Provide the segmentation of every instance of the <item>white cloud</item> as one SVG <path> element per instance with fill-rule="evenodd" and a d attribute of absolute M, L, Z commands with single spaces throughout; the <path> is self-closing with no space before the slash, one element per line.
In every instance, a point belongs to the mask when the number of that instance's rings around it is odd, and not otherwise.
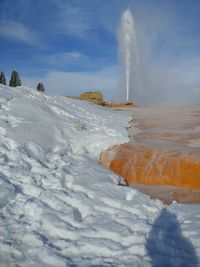
<path fill-rule="evenodd" d="M 117 73 L 118 69 L 116 66 L 112 66 L 97 72 L 71 72 L 53 71 L 46 74 L 48 75 L 33 78 L 29 77 L 25 77 L 22 79 L 23 85 L 30 86 L 36 88 L 38 82 L 43 82 L 46 89 L 47 93 L 70 96 L 78 96 L 85 91 L 89 91 L 100 90 L 108 100 L 113 99 L 113 96 L 117 96 Z"/>
<path fill-rule="evenodd" d="M 197 103 L 197 98 L 199 101 L 199 90 L 196 89 L 200 87 L 200 81 L 199 77 L 200 69 L 200 65 L 193 66 L 193 68 L 189 65 L 187 66 L 186 62 L 182 62 L 183 66 L 166 66 L 164 61 L 157 63 L 153 63 L 147 66 L 148 70 L 147 72 L 142 73 L 141 78 L 142 78 L 144 94 L 141 96 L 139 91 L 135 88 L 133 88 L 135 97 L 134 102 L 147 105 L 166 105 L 170 106 L 181 105 L 188 105 Z M 96 72 L 74 72 L 56 71 L 56 70 L 49 72 L 45 75 L 32 78 L 33 77 L 21 77 L 23 85 L 26 85 L 35 88 L 39 82 L 43 82 L 47 93 L 52 94 L 75 96 L 79 96 L 83 91 L 90 91 L 99 90 L 103 93 L 106 100 L 121 101 L 121 98 L 124 93 L 123 88 L 119 82 L 120 77 L 119 68 L 116 66 L 110 66 Z"/>
<path fill-rule="evenodd" d="M 32 45 L 36 43 L 37 42 L 37 38 L 35 33 L 32 32 L 28 29 L 21 23 L 19 22 L 10 21 L 2 20 L 4 21 L 0 21 L 0 35 L 1 35 L 8 38 L 17 40 Z"/>

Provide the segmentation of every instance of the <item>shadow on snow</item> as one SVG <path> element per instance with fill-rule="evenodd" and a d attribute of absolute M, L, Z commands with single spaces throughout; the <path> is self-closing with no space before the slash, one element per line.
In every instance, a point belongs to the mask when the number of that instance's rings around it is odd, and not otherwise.
<path fill-rule="evenodd" d="M 198 265 L 198 260 L 193 246 L 190 241 L 187 240 L 182 234 L 181 229 L 179 223 L 175 214 L 170 213 L 167 209 L 163 209 L 160 214 L 158 218 L 156 219 L 148 237 L 146 248 L 151 259 L 152 267 L 190 267 L 188 266 L 197 267 Z"/>

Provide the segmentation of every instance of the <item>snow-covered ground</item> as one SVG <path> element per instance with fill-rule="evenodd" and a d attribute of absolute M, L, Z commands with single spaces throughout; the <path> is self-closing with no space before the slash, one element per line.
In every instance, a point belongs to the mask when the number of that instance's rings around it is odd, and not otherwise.
<path fill-rule="evenodd" d="M 126 267 L 145 266 L 200 266 L 200 205 L 183 205 L 175 203 L 167 207 L 132 188 L 119 185 L 120 178 L 97 163 L 101 151 L 118 143 L 128 142 L 128 134 L 125 128 L 130 120 L 130 114 L 107 110 L 87 102 L 42 94 L 26 87 L 11 88 L 1 85 L 0 90 L 0 267 L 23 266 L 33 267 L 92 266 L 122 266 Z"/>

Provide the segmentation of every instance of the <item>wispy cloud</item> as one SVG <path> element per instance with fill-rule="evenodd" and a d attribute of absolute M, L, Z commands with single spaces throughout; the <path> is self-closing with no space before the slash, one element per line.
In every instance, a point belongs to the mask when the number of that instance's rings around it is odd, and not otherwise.
<path fill-rule="evenodd" d="M 64 1 L 54 0 L 54 4 L 57 11 L 56 13 L 57 19 L 55 23 L 55 26 L 58 32 L 64 34 L 71 36 L 80 38 L 84 38 L 88 36 L 89 31 L 91 30 L 92 24 L 89 17 L 90 17 L 88 10 L 82 5 L 81 7 L 80 3 L 76 6 L 73 1 Z"/>
<path fill-rule="evenodd" d="M 100 70 L 106 66 L 112 64 L 109 64 L 109 58 L 105 57 L 99 57 L 95 58 L 83 53 L 82 53 L 75 50 L 73 51 L 66 51 L 54 53 L 48 53 L 41 55 L 38 57 L 36 57 L 37 63 L 41 62 L 40 64 L 45 66 L 48 70 L 49 71 L 53 69 L 53 70 L 62 71 L 67 71 L 71 72 L 75 71 L 78 72 L 82 71 L 87 72 L 91 71 L 95 72 Z"/>
<path fill-rule="evenodd" d="M 37 43 L 37 35 L 26 28 L 23 24 L 19 22 L 10 21 L 2 20 L 4 21 L 0 21 L 0 35 L 1 35 L 8 38 L 23 42 L 30 45 L 33 45 Z"/>
<path fill-rule="evenodd" d="M 84 61 L 87 60 L 87 57 L 79 52 L 75 51 L 70 51 L 72 52 L 61 52 L 48 55 L 43 59 L 46 63 L 55 66 L 63 66 L 69 64 L 76 64 Z"/>

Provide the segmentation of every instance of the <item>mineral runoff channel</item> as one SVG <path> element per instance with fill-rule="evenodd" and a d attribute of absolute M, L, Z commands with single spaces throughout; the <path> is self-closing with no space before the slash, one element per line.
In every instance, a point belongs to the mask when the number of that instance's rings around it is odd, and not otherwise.
<path fill-rule="evenodd" d="M 163 203 L 168 204 L 174 201 L 189 204 L 200 203 L 200 110 L 198 106 L 189 108 L 146 108 L 138 107 L 133 109 L 133 119 L 131 123 L 132 127 L 129 127 L 130 143 L 126 144 L 118 145 L 102 153 L 100 161 L 105 166 L 124 178 L 128 185 L 136 188 L 140 191 L 154 198 L 160 199 Z M 139 130 L 134 134 L 135 126 Z"/>

